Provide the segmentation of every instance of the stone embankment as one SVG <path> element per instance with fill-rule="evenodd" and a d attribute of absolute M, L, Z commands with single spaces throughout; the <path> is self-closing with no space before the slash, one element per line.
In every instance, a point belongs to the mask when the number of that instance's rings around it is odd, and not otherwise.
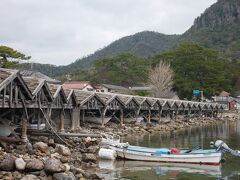
<path fill-rule="evenodd" d="M 27 144 L 10 144 L 1 142 L 0 153 L 0 179 L 13 180 L 13 179 L 20 180 L 63 180 L 92 179 L 102 179 L 92 171 L 86 171 L 85 169 L 91 170 L 96 167 L 97 158 L 97 154 L 99 149 L 99 145 L 100 139 L 87 137 L 88 138 L 70 138 L 65 140 L 68 145 L 64 145 L 56 143 L 53 139 L 49 139 L 45 137 L 34 137 L 29 140 L 33 143 L 28 142 Z M 39 140 L 36 143 L 35 140 Z"/>

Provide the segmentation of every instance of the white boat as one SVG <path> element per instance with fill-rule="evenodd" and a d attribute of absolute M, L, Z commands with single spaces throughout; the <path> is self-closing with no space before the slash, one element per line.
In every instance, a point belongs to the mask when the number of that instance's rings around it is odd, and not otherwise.
<path fill-rule="evenodd" d="M 142 122 L 144 119 L 143 117 L 136 117 L 138 118 L 131 117 L 133 118 L 130 117 L 128 118 L 124 118 L 124 123 L 128 123 L 126 124 L 130 123 L 130 124 L 134 123 L 138 124 Z"/>
<path fill-rule="evenodd" d="M 84 117 L 84 119 L 87 123 L 88 122 L 100 125 L 102 124 L 102 119 L 98 117 L 93 117 L 95 116 L 91 117 Z M 103 124 L 105 125 L 107 123 L 111 120 L 111 117 L 105 117 L 104 120 Z"/>
<path fill-rule="evenodd" d="M 119 144 L 118 144 L 109 145 L 109 148 L 116 151 L 118 159 L 119 158 L 121 158 L 131 160 L 141 161 L 158 162 L 179 163 L 203 164 L 210 165 L 219 165 L 221 161 L 222 157 L 222 152 L 215 149 L 205 149 L 207 150 L 200 149 L 196 150 L 182 149 L 177 153 L 173 153 L 169 150 L 165 148 L 150 148 L 137 146 L 133 146 L 126 144 L 127 145 Z"/>

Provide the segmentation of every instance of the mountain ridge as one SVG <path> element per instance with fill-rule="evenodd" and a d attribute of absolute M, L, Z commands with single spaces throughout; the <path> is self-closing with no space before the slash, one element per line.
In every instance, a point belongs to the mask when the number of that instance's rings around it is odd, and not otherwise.
<path fill-rule="evenodd" d="M 208 47 L 216 49 L 221 52 L 230 59 L 239 59 L 240 55 L 240 0 L 219 0 L 203 12 L 200 16 L 196 18 L 192 26 L 187 31 L 180 35 L 167 35 L 152 31 L 144 31 L 118 39 L 119 40 L 114 41 L 107 46 L 86 57 L 79 59 L 68 65 L 64 66 L 59 66 L 52 68 L 52 66 L 45 66 L 53 69 L 51 75 L 56 76 L 60 76 L 69 72 L 85 70 L 89 68 L 96 59 L 106 57 L 113 56 L 122 52 L 126 52 L 127 51 L 132 52 L 138 56 L 146 58 L 155 54 L 172 48 L 184 41 L 194 41 Z M 42 64 L 40 69 L 36 64 L 35 70 L 38 70 L 49 75 L 43 67 Z"/>

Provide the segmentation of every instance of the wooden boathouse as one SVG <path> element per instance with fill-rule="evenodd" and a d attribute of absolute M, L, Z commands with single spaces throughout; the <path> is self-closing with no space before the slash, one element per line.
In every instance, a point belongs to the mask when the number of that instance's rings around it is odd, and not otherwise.
<path fill-rule="evenodd" d="M 130 121 L 137 121 L 140 117 L 149 123 L 153 119 L 159 123 L 164 118 L 168 118 L 172 120 L 176 119 L 178 115 L 182 115 L 190 117 L 198 117 L 202 116 L 207 117 L 215 117 L 224 110 L 224 106 L 214 103 L 197 102 L 147 97 L 109 93 L 91 92 L 84 91 L 73 89 L 64 88 L 60 85 L 50 83 L 43 79 L 35 77 L 22 77 L 18 70 L 15 70 L 0 68 L 0 126 L 5 124 L 11 127 L 12 124 L 19 126 L 22 141 L 27 141 L 27 129 L 33 127 L 40 130 L 43 123 L 45 124 L 45 128 L 57 132 L 63 132 L 67 130 L 71 130 L 74 131 L 80 128 L 88 119 L 95 118 L 97 122 L 103 126 L 108 122 L 106 120 L 111 120 L 122 125 L 126 125 Z"/>

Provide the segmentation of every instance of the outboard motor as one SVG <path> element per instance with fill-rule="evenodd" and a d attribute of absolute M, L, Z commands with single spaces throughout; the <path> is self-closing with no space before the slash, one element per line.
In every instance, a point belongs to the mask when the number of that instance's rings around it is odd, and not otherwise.
<path fill-rule="evenodd" d="M 221 140 L 217 140 L 214 144 L 215 147 L 217 151 L 222 151 L 220 150 L 228 152 L 235 156 L 239 156 L 240 158 L 240 151 L 236 150 L 234 150 L 228 147 L 228 145 Z"/>

